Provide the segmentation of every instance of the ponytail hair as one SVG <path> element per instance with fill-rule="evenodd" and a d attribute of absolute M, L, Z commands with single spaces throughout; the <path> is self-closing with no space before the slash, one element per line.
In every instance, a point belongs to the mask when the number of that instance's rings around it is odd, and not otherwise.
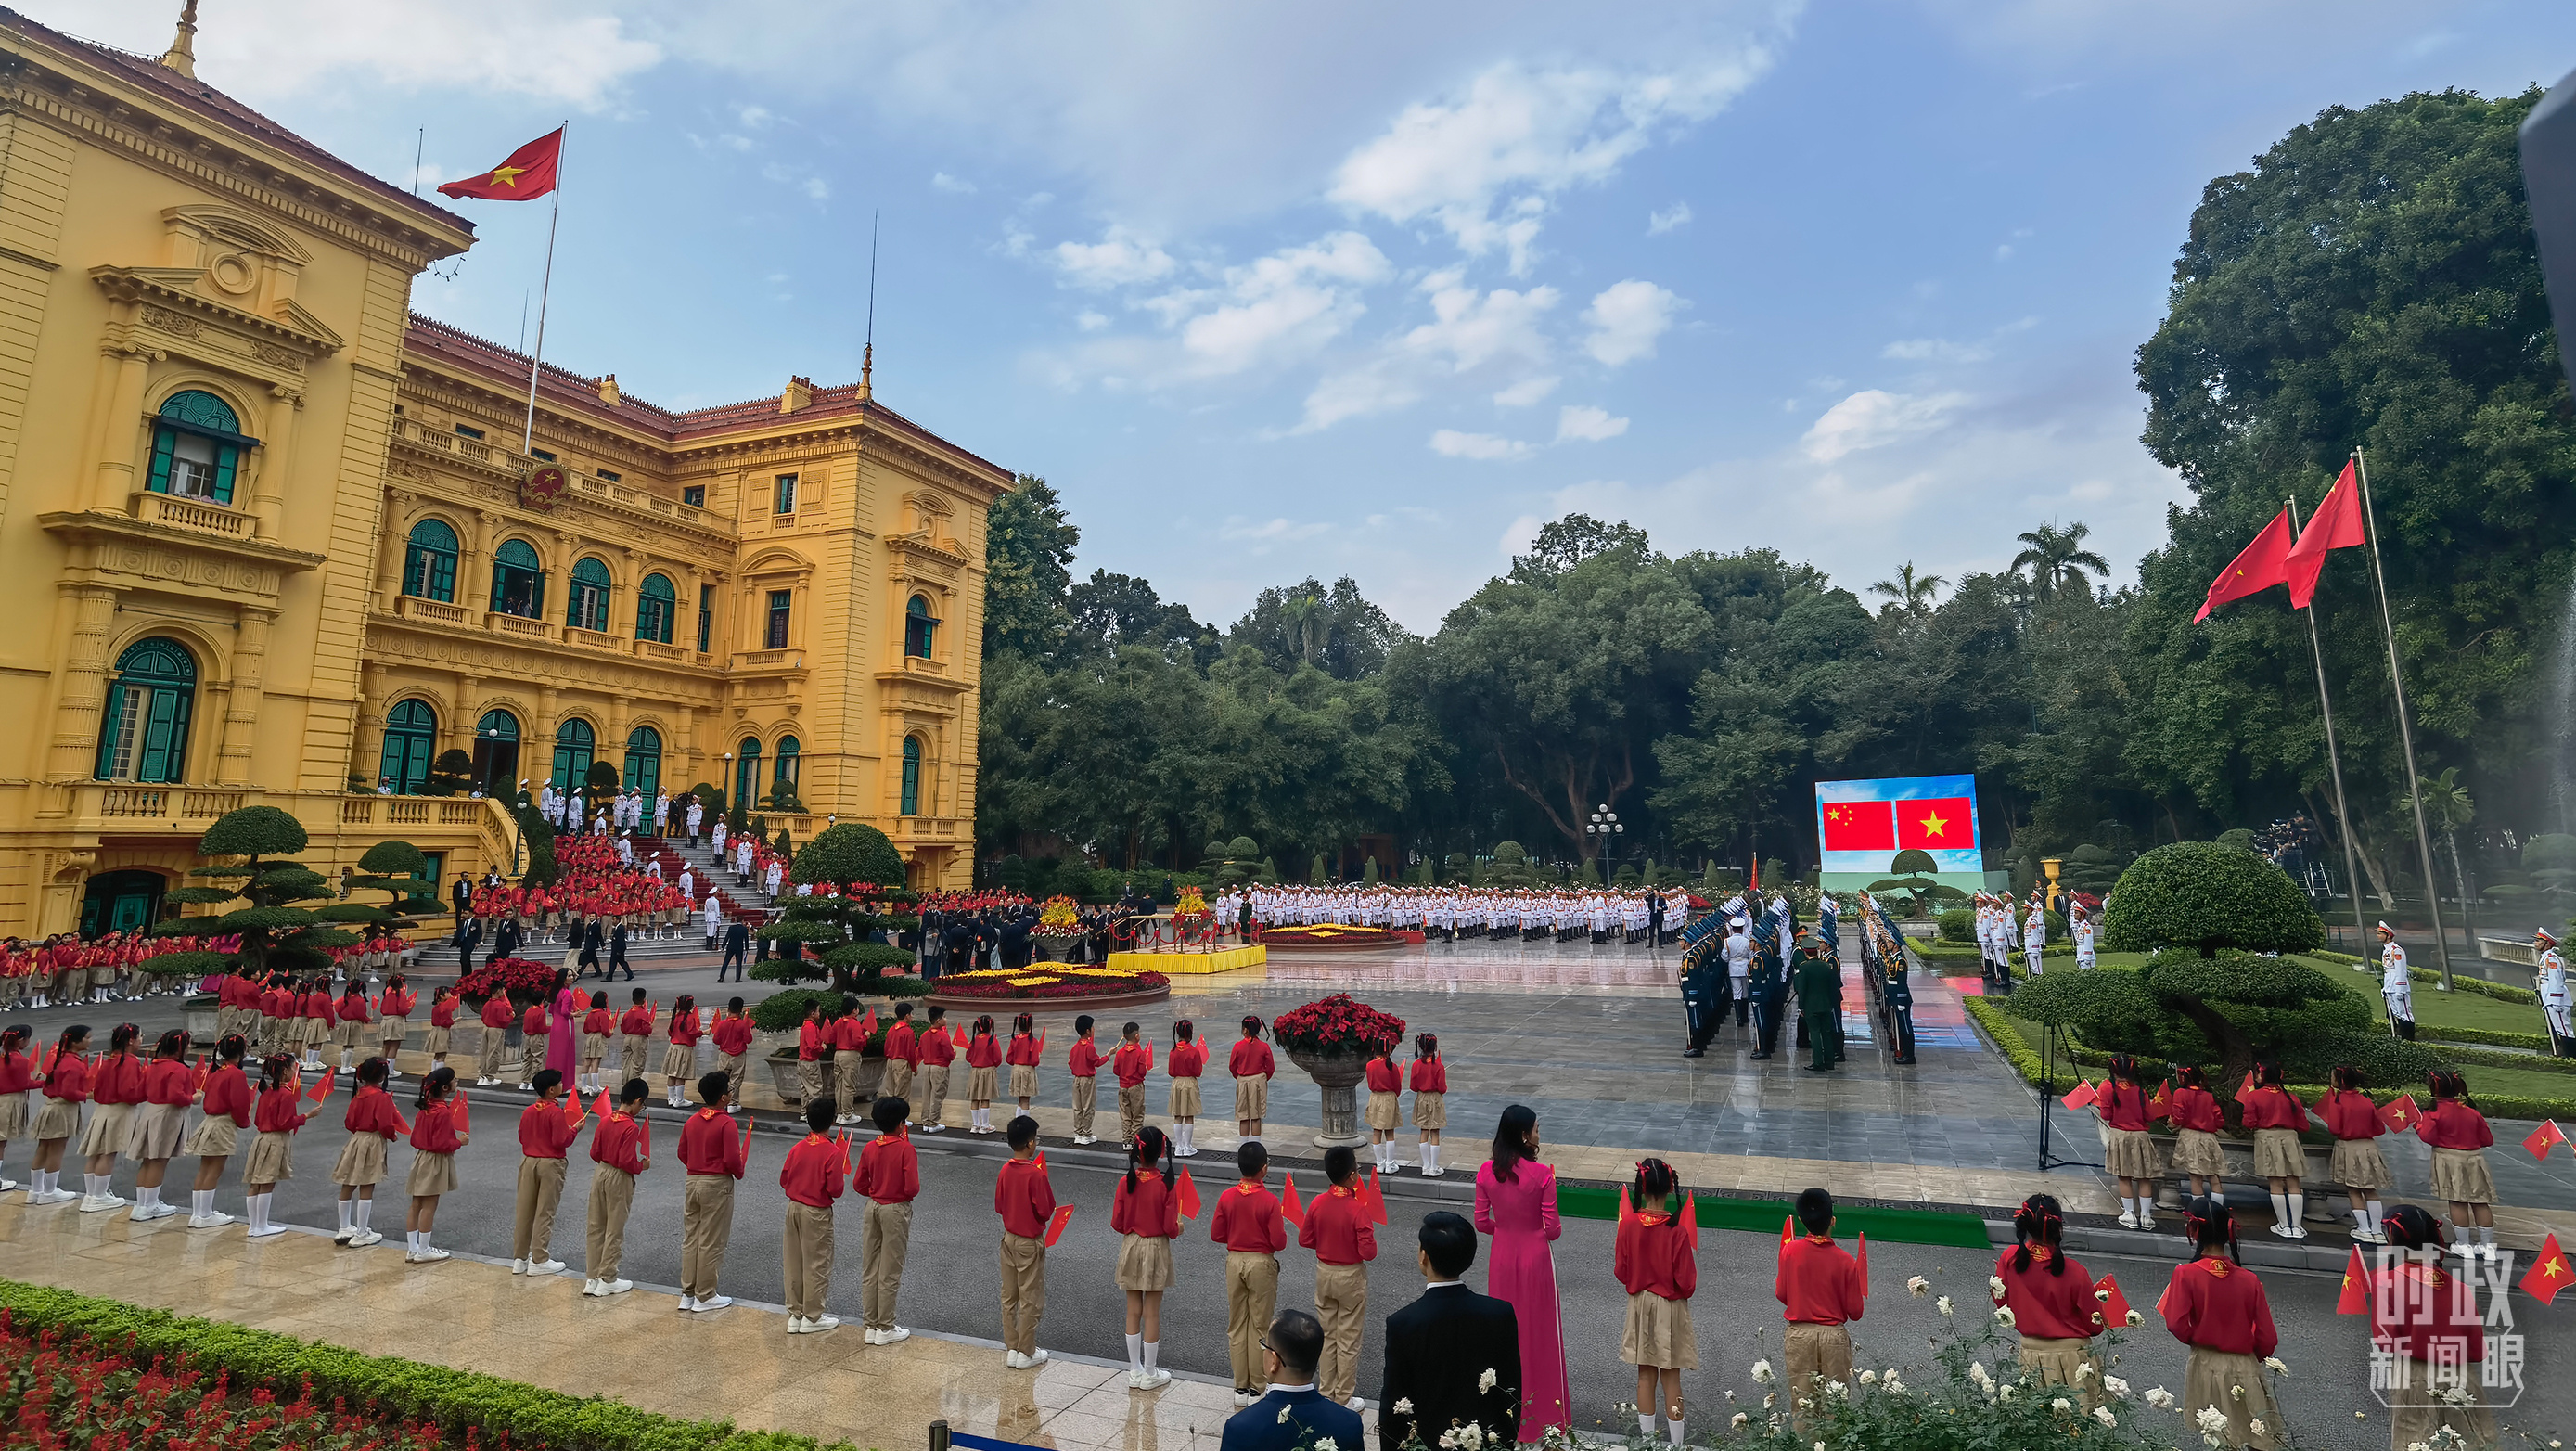
<path fill-rule="evenodd" d="M 2108 1065 L 2109 1074 L 2101 1097 L 2111 1108 L 2116 1109 L 2120 1084 L 2124 1081 L 2144 1099 L 2144 1091 L 2139 1075 L 2140 1071 L 2135 1058 L 2127 1054 L 2118 1054 L 2111 1058 Z"/>
<path fill-rule="evenodd" d="M 32 1031 L 26 1024 L 14 1024 L 0 1031 L 0 1055 L 23 1051 L 32 1038 Z"/>
<path fill-rule="evenodd" d="M 295 1067 L 296 1059 L 290 1053 L 268 1056 L 262 1063 L 260 1087 L 263 1092 L 281 1091 L 285 1088 L 289 1076 Z"/>
<path fill-rule="evenodd" d="M 1193 1040 L 1195 1031 L 1193 1021 L 1187 1018 L 1181 1018 L 1174 1023 L 1174 1032 L 1176 1040 L 1181 1043 L 1188 1043 Z"/>
<path fill-rule="evenodd" d="M 992 1036 L 994 1029 L 994 1022 L 990 1014 L 978 1016 L 972 1026 L 972 1036 L 979 1037 Z"/>
<path fill-rule="evenodd" d="M 1247 1015 L 1240 1021 L 1244 1036 L 1257 1039 L 1263 1035 L 1264 1023 L 1258 1015 Z"/>
<path fill-rule="evenodd" d="M 1672 1199 L 1678 1188 L 1678 1176 L 1671 1166 L 1657 1158 L 1649 1157 L 1636 1163 L 1633 1185 L 1633 1198 L 1639 1206 L 1652 1199 L 1662 1199 L 1671 1217 L 1667 1224 L 1679 1225 L 1681 1221 L 1681 1207 Z"/>
<path fill-rule="evenodd" d="M 425 1110 L 434 1103 L 444 1101 L 452 1092 L 456 1077 L 455 1071 L 451 1066 L 441 1065 L 432 1070 L 422 1081 L 416 1101 L 416 1108 Z"/>
<path fill-rule="evenodd" d="M 2222 1199 L 2211 1196 L 2189 1200 L 2184 1207 L 2186 1230 L 2196 1247 L 2195 1259 L 2199 1251 L 2219 1248 L 2230 1262 L 2239 1262 L 2236 1228 L 2232 1215 Z"/>
<path fill-rule="evenodd" d="M 356 1082 L 363 1087 L 381 1087 L 388 1079 L 389 1066 L 383 1057 L 372 1056 L 359 1063 L 354 1073 Z"/>
<path fill-rule="evenodd" d="M 683 994 L 676 999 L 672 1011 L 674 1021 L 695 1009 L 695 999 L 693 994 Z"/>
<path fill-rule="evenodd" d="M 2473 1109 L 2477 1107 L 2470 1095 L 2465 1077 L 2461 1072 L 2436 1069 L 2428 1073 L 2428 1085 L 2435 1099 L 2455 1098 Z"/>
<path fill-rule="evenodd" d="M 2352 1092 L 2359 1091 L 2364 1087 L 2366 1080 L 2362 1070 L 2356 1066 L 2338 1065 L 2331 1071 L 2331 1085 L 2336 1091 Z"/>
<path fill-rule="evenodd" d="M 2181 1087 L 2206 1091 L 2208 1087 L 2205 1073 L 2201 1067 L 2194 1065 L 2182 1068 L 2179 1077 Z"/>
<path fill-rule="evenodd" d="M 2257 1087 L 2280 1088 L 2283 1083 L 2283 1070 L 2281 1064 L 2275 1059 L 2258 1059 L 2254 1066 Z"/>
<path fill-rule="evenodd" d="M 1033 1014 L 1026 1012 L 1021 1012 L 1014 1017 L 1013 1024 L 1015 1035 L 1025 1035 L 1033 1029 Z"/>
<path fill-rule="evenodd" d="M 74 1024 L 65 1028 L 59 1036 L 46 1065 L 49 1074 L 54 1064 L 75 1044 L 85 1044 L 90 1036 L 91 1031 L 86 1024 Z"/>
<path fill-rule="evenodd" d="M 2443 1239 L 2442 1222 L 2427 1210 L 2411 1204 L 2401 1204 L 2390 1210 L 2383 1220 L 2384 1230 L 2393 1244 L 2409 1250 L 2419 1250 L 2439 1246 Z"/>
<path fill-rule="evenodd" d="M 2014 1266 L 2017 1273 L 2027 1271 L 2033 1259 L 2034 1243 L 2050 1252 L 2050 1274 L 2064 1275 L 2066 1259 L 2062 1249 L 2063 1217 L 2061 1205 L 2054 1196 L 2043 1193 L 2026 1198 L 2013 1219 L 2016 1242 Z"/>
<path fill-rule="evenodd" d="M 131 1053 L 133 1044 L 139 1036 L 140 1030 L 138 1026 L 130 1022 L 117 1024 L 112 1030 L 109 1045 L 109 1053 Z"/>
<path fill-rule="evenodd" d="M 1157 1160 L 1161 1161 L 1161 1176 L 1167 1188 L 1175 1182 L 1176 1173 L 1171 1158 L 1171 1143 L 1162 1131 L 1150 1125 L 1141 1126 L 1130 1146 L 1125 1177 L 1126 1187 L 1132 1192 L 1136 1183 L 1136 1173 L 1139 1162 L 1145 1163 L 1150 1173 Z"/>
<path fill-rule="evenodd" d="M 1435 1034 L 1426 1032 L 1416 1035 L 1414 1056 L 1417 1061 L 1428 1058 L 1436 1060 L 1439 1056 L 1438 1047 L 1438 1040 Z"/>
<path fill-rule="evenodd" d="M 215 1051 L 218 1058 L 225 1063 L 236 1063 L 246 1055 L 249 1041 L 242 1035 L 237 1033 L 224 1036 L 217 1044 Z"/>
<path fill-rule="evenodd" d="M 190 1042 L 190 1033 L 182 1027 L 168 1030 L 156 1041 L 154 1052 L 155 1058 L 183 1058 L 186 1049 Z"/>

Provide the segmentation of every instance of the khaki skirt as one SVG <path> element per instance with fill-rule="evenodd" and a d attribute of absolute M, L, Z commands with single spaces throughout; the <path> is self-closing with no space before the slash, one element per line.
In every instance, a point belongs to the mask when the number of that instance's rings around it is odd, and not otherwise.
<path fill-rule="evenodd" d="M 28 1136 L 40 1142 L 69 1139 L 81 1126 L 79 1102 L 47 1097 L 35 1117 Z"/>
<path fill-rule="evenodd" d="M 408 1037 L 409 1021 L 403 1017 L 384 1017 L 374 1024 L 374 1040 L 380 1044 L 400 1044 Z"/>
<path fill-rule="evenodd" d="M 357 1020 L 350 1020 L 339 1023 L 336 1028 L 336 1038 L 339 1045 L 350 1050 L 374 1045 L 377 1041 L 374 1024 Z"/>
<path fill-rule="evenodd" d="M 1365 1112 L 1366 1126 L 1373 1131 L 1391 1132 L 1399 1128 L 1402 1122 L 1401 1095 L 1395 1092 L 1371 1092 Z"/>
<path fill-rule="evenodd" d="M 1444 1129 L 1446 1124 L 1445 1093 L 1432 1093 L 1416 1092 L 1413 1099 L 1412 1124 L 1417 1130 L 1436 1131 Z"/>
<path fill-rule="evenodd" d="M 1037 1087 L 1037 1073 L 1034 1065 L 1018 1064 L 1010 1066 L 1010 1092 L 1012 1097 L 1034 1097 Z"/>
<path fill-rule="evenodd" d="M 1175 1119 L 1193 1119 L 1199 1115 L 1202 1106 L 1199 1078 L 1192 1076 L 1171 1079 L 1168 1115 Z"/>
<path fill-rule="evenodd" d="M 424 1051 L 433 1056 L 448 1053 L 450 1049 L 453 1028 L 433 1026 L 424 1032 Z"/>
<path fill-rule="evenodd" d="M 2297 1131 L 2286 1128 L 2257 1128 L 2254 1138 L 2254 1173 L 2260 1177 L 2300 1178 L 2306 1173 L 2306 1162 Z"/>
<path fill-rule="evenodd" d="M 1698 1369 L 1699 1361 L 1694 1328 L 1687 1301 L 1668 1300 L 1647 1290 L 1629 1295 L 1620 1350 L 1620 1361 L 1642 1367 L 1665 1369 Z"/>
<path fill-rule="evenodd" d="M 2338 1139 L 2331 1156 L 2326 1177 L 2329 1181 L 2346 1187 L 2367 1189 L 2386 1187 L 2392 1177 L 2382 1152 L 2373 1138 Z"/>
<path fill-rule="evenodd" d="M 1235 1091 L 1234 1116 L 1238 1121 L 1266 1119 L 1266 1107 L 1268 1078 L 1256 1075 L 1252 1076 L 1239 1076 L 1234 1079 Z"/>
<path fill-rule="evenodd" d="M 594 1071 L 604 1062 L 608 1048 L 608 1039 L 606 1035 L 596 1034 L 582 1034 L 578 1060 L 584 1065 L 585 1071 Z"/>
<path fill-rule="evenodd" d="M 122 1153 L 131 1128 L 136 1106 L 131 1104 L 95 1105 L 86 1126 L 82 1132 L 77 1152 L 84 1156 Z"/>
<path fill-rule="evenodd" d="M 1121 1290 L 1146 1292 L 1167 1290 L 1173 1281 L 1173 1263 L 1170 1240 L 1163 1237 L 1146 1237 L 1130 1233 L 1124 1236 L 1115 1271 L 1115 1282 Z"/>
<path fill-rule="evenodd" d="M 0 1096 L 0 1143 L 23 1139 L 31 1117 L 28 1102 L 30 1094 L 23 1092 Z"/>
<path fill-rule="evenodd" d="M 387 1168 L 386 1141 L 379 1133 L 371 1132 L 351 1134 L 338 1158 L 331 1175 L 332 1182 L 345 1186 L 362 1187 L 378 1184 L 385 1179 Z"/>
<path fill-rule="evenodd" d="M 674 1084 L 679 1084 L 689 1077 L 694 1067 L 696 1050 L 694 1044 L 683 1044 L 673 1043 L 666 1048 L 662 1071 L 665 1078 Z"/>
<path fill-rule="evenodd" d="M 2495 1188 L 2483 1151 L 2434 1148 L 2431 1152 L 2431 1193 L 2435 1199 L 2451 1203 L 2488 1204 L 2494 1202 Z"/>
<path fill-rule="evenodd" d="M 2218 1177 L 2224 1174 L 2224 1157 L 2220 1143 L 2215 1135 L 2207 1131 L 2185 1128 L 2177 1132 L 2170 1168 L 2172 1173 Z"/>
<path fill-rule="evenodd" d="M 2161 1177 L 2164 1172 L 2160 1152 L 2152 1137 L 2146 1131 L 2109 1129 L 2106 1140 L 2106 1169 L 2114 1176 L 2133 1179 Z"/>
<path fill-rule="evenodd" d="M 995 1067 L 970 1067 L 967 1097 L 974 1103 L 988 1103 L 995 1097 L 998 1077 Z"/>
<path fill-rule="evenodd" d="M 237 1150 L 239 1127 L 229 1115 L 214 1115 L 203 1118 L 189 1134 L 183 1152 L 198 1157 L 229 1158 Z"/>
<path fill-rule="evenodd" d="M 285 1132 L 261 1132 L 256 1137 L 245 1163 L 243 1178 L 244 1184 L 270 1184 L 292 1178 L 292 1134 Z"/>
<path fill-rule="evenodd" d="M 460 1185 L 460 1177 L 454 1163 L 454 1154 L 416 1151 L 407 1179 L 407 1192 L 414 1196 L 436 1196 L 455 1191 Z"/>
<path fill-rule="evenodd" d="M 2227 1446 L 2251 1446 L 2260 1451 L 2275 1451 L 2278 1445 L 2279 1416 L 2270 1398 L 2267 1377 L 2259 1362 L 2250 1355 L 2220 1352 L 2196 1346 L 2191 1349 L 2187 1364 L 2182 1409 L 2185 1426 L 2196 1425 L 2199 1411 L 2214 1406 L 2228 1417 Z M 2251 1432 L 2251 1421 L 2262 1419 L 2265 1433 L 2258 1437 Z"/>
<path fill-rule="evenodd" d="M 2088 1392 L 2085 1402 L 2088 1406 L 2098 1399 L 2098 1382 L 2079 1377 L 2080 1368 L 2089 1365 L 2097 1375 L 2101 1368 L 2099 1360 L 2093 1353 L 2091 1340 L 2023 1336 L 2020 1343 L 2019 1362 L 2026 1373 L 2025 1378 L 2039 1383 L 2082 1388 Z"/>
<path fill-rule="evenodd" d="M 130 1122 L 123 1150 L 125 1157 L 138 1162 L 168 1159 L 177 1153 L 184 1134 L 184 1121 L 188 1108 L 184 1105 L 149 1103 L 141 1106 Z"/>

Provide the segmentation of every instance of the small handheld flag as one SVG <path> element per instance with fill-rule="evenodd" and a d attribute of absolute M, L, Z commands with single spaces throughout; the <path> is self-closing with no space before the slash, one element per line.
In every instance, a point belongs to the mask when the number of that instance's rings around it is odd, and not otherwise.
<path fill-rule="evenodd" d="M 604 1123 L 614 1112 L 614 1102 L 608 1090 L 602 1088 L 592 1110 Z"/>
<path fill-rule="evenodd" d="M 585 1119 L 586 1114 L 577 1093 L 566 1095 L 565 1104 L 565 1118 L 568 1124 L 577 1126 Z"/>
<path fill-rule="evenodd" d="M 1784 1216 L 1780 1237 L 1780 1245 L 1784 1249 L 1794 1237 L 1794 1216 Z"/>
<path fill-rule="evenodd" d="M 1856 1258 L 1861 1275 L 1861 1295 L 1866 1299 L 1868 1292 L 1868 1249 L 1865 1231 L 1860 1231 L 1856 1238 Z"/>
<path fill-rule="evenodd" d="M 2520 1281 L 2521 1289 L 2546 1305 L 2550 1305 L 2558 1293 L 2576 1281 L 2576 1274 L 2553 1232 L 2546 1236 L 2541 1251 Z"/>
<path fill-rule="evenodd" d="M 2367 1267 L 2356 1244 L 2351 1250 L 2342 1277 L 2336 1313 L 2342 1315 L 2368 1314 L 2371 1308 L 2372 1291 Z"/>
<path fill-rule="evenodd" d="M 1695 1194 L 1686 1193 L 1681 1212 L 1687 1241 L 1693 1250 L 1697 1248 L 1699 1237 L 1695 1205 Z"/>
<path fill-rule="evenodd" d="M 470 1130 L 470 1098 L 460 1090 L 453 1094 L 452 1099 L 454 1107 L 456 1126 L 461 1131 Z"/>
<path fill-rule="evenodd" d="M 2409 1093 L 2382 1106 L 2379 1111 L 2380 1118 L 2392 1132 L 2403 1133 L 2412 1131 L 2421 1114 L 2420 1109 Z"/>
<path fill-rule="evenodd" d="M 1302 1228 L 1305 1212 L 1294 1186 L 1293 1174 L 1283 1175 L 1283 1189 L 1281 1201 L 1282 1214 L 1287 1223 Z"/>
<path fill-rule="evenodd" d="M 1629 1187 L 1623 1183 L 1619 1192 L 1617 1215 L 1617 1222 L 1623 1224 L 1635 1217 Z"/>
<path fill-rule="evenodd" d="M 2248 1070 L 2239 1088 L 2233 1096 L 2235 1101 L 2241 1105 L 2247 1103 L 2255 1088 L 2255 1076 L 2252 1070 Z"/>
<path fill-rule="evenodd" d="M 1074 1204 L 1066 1203 L 1057 1207 L 1047 1225 L 1043 1239 L 1044 1244 L 1051 1248 L 1058 1243 L 1074 1211 Z"/>
<path fill-rule="evenodd" d="M 1362 1198 L 1370 1213 L 1372 1222 L 1378 1225 L 1386 1225 L 1390 1223 L 1385 1201 L 1376 1171 L 1372 1168 L 1366 1177 Z"/>
<path fill-rule="evenodd" d="M 1181 1219 L 1195 1221 L 1201 1207 L 1201 1199 L 1192 1177 L 1186 1167 L 1179 1171 L 1176 1185 L 1178 1205 Z"/>
<path fill-rule="evenodd" d="M 2556 1145 L 2567 1142 L 2565 1135 L 2554 1120 L 2544 1122 L 2522 1141 L 2524 1149 L 2536 1159 L 2546 1159 L 2551 1149 Z"/>
<path fill-rule="evenodd" d="M 310 1100 L 317 1106 L 326 1101 L 335 1085 L 337 1069 L 335 1067 L 327 1070 L 309 1094 Z"/>
<path fill-rule="evenodd" d="M 2096 1102 L 2098 1096 L 2091 1082 L 2079 1078 L 2078 1085 L 2060 1098 L 2061 1103 L 2069 1110 L 2080 1110 L 2089 1106 Z"/>
<path fill-rule="evenodd" d="M 2106 1326 L 2113 1328 L 2125 1326 L 2132 1309 L 2118 1286 L 2115 1275 L 2106 1275 L 2096 1282 L 2097 1292 L 2107 1291 L 2107 1297 L 2101 1300 Z"/>

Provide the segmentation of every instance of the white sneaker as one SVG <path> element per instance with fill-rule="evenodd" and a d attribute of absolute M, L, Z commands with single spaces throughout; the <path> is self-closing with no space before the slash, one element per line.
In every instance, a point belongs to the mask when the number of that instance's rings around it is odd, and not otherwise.
<path fill-rule="evenodd" d="M 225 1213 L 217 1212 L 199 1216 L 191 1216 L 188 1227 L 193 1230 L 217 1228 L 234 1223 L 234 1217 Z"/>
<path fill-rule="evenodd" d="M 98 1196 L 84 1196 L 79 1210 L 84 1214 L 105 1211 L 124 1206 L 128 1202 L 118 1196 L 111 1194 Z"/>
<path fill-rule="evenodd" d="M 515 1276 L 523 1276 L 527 1274 L 529 1262 L 522 1257 L 511 1261 L 511 1273 Z"/>
<path fill-rule="evenodd" d="M 533 1276 L 558 1274 L 566 1268 L 565 1262 L 552 1259 L 545 1260 L 530 1262 L 527 1273 Z"/>
<path fill-rule="evenodd" d="M 2125 1229 L 2138 1229 L 2138 1222 L 2134 1210 L 2130 1210 L 2122 1213 L 2118 1218 L 2118 1224 Z"/>
<path fill-rule="evenodd" d="M 633 1290 L 634 1286 L 632 1281 L 624 1279 L 602 1281 L 602 1294 L 612 1296 L 629 1292 Z"/>
<path fill-rule="evenodd" d="M 2268 1227 L 2269 1231 L 2277 1237 L 2288 1238 L 2295 1237 L 2297 1232 L 2294 1226 L 2282 1223 L 2277 1223 Z"/>
<path fill-rule="evenodd" d="M 596 1279 L 586 1279 L 581 1292 L 584 1297 L 599 1297 L 605 1295 L 604 1282 Z M 795 1322 L 791 1321 L 791 1329 Z"/>
<path fill-rule="evenodd" d="M 31 1205 L 57 1205 L 71 1202 L 83 1197 L 75 1193 L 57 1188 L 43 1193 L 31 1194 L 29 1201 Z"/>
<path fill-rule="evenodd" d="M 1131 1367 L 1127 1377 L 1127 1384 L 1131 1390 L 1145 1388 L 1146 1382 L 1144 1371 L 1140 1368 Z"/>
<path fill-rule="evenodd" d="M 1171 1381 L 1172 1373 L 1157 1367 L 1140 1373 L 1132 1379 L 1133 1388 L 1145 1390 L 1157 1389 Z"/>
<path fill-rule="evenodd" d="M 285 1226 L 273 1224 L 263 1228 L 248 1230 L 248 1238 L 259 1238 L 276 1236 L 285 1233 Z"/>
<path fill-rule="evenodd" d="M 1006 1350 L 1005 1360 L 1006 1368 L 1015 1369 L 1026 1369 L 1031 1364 L 1028 1359 L 1015 1350 Z"/>
<path fill-rule="evenodd" d="M 1047 1362 L 1049 1353 L 1042 1349 L 1037 1349 L 1024 1356 L 1025 1368 L 1034 1368 Z"/>
<path fill-rule="evenodd" d="M 731 1296 L 717 1295 L 701 1299 L 696 1304 L 696 1310 L 702 1313 L 716 1311 L 730 1307 L 734 1302 Z"/>
<path fill-rule="evenodd" d="M 874 1346 L 880 1343 L 879 1337 L 881 1332 L 877 1328 L 868 1327 L 863 1330 L 863 1344 Z"/>
<path fill-rule="evenodd" d="M 899 1343 L 909 1338 L 910 1332 L 905 1328 L 897 1326 L 883 1329 L 877 1332 L 877 1345 L 891 1345 Z"/>
<path fill-rule="evenodd" d="M 698 1309 L 698 1303 L 694 1297 L 683 1295 L 677 1307 L 679 1311 L 693 1313 Z"/>
<path fill-rule="evenodd" d="M 835 1317 L 828 1314 L 807 1319 L 799 1323 L 791 1323 L 790 1333 L 813 1334 L 823 1333 L 838 1327 L 841 1322 Z"/>
<path fill-rule="evenodd" d="M 18 1181 L 0 1178 L 0 1194 L 16 1190 L 20 1187 Z"/>
<path fill-rule="evenodd" d="M 451 1252 L 432 1246 L 418 1251 L 411 1256 L 412 1263 L 433 1263 L 446 1260 L 452 1257 Z"/>
<path fill-rule="evenodd" d="M 1256 1394 L 1246 1390 L 1236 1390 L 1232 1396 L 1233 1403 L 1237 1408 L 1248 1407 L 1256 1403 L 1259 1398 Z"/>
<path fill-rule="evenodd" d="M 382 1233 L 369 1229 L 356 1232 L 348 1242 L 350 1248 L 363 1248 L 372 1246 L 383 1242 L 384 1237 Z"/>
<path fill-rule="evenodd" d="M 1349 1409 L 1355 1412 L 1363 1412 L 1365 1408 L 1364 1398 L 1355 1394 L 1345 1403 Z"/>

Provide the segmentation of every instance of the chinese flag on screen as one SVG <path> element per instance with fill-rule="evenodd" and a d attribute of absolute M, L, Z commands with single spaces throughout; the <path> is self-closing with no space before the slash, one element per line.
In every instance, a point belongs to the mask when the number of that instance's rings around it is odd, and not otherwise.
<path fill-rule="evenodd" d="M 1891 803 L 1883 801 L 1827 802 L 1822 809 L 1822 846 L 1825 851 L 1888 851 L 1895 849 L 1896 833 Z"/>
<path fill-rule="evenodd" d="M 1897 845 L 1899 849 L 1952 850 L 1971 848 L 1976 844 L 1975 825 L 1969 797 L 1906 800 L 1895 803 Z"/>

